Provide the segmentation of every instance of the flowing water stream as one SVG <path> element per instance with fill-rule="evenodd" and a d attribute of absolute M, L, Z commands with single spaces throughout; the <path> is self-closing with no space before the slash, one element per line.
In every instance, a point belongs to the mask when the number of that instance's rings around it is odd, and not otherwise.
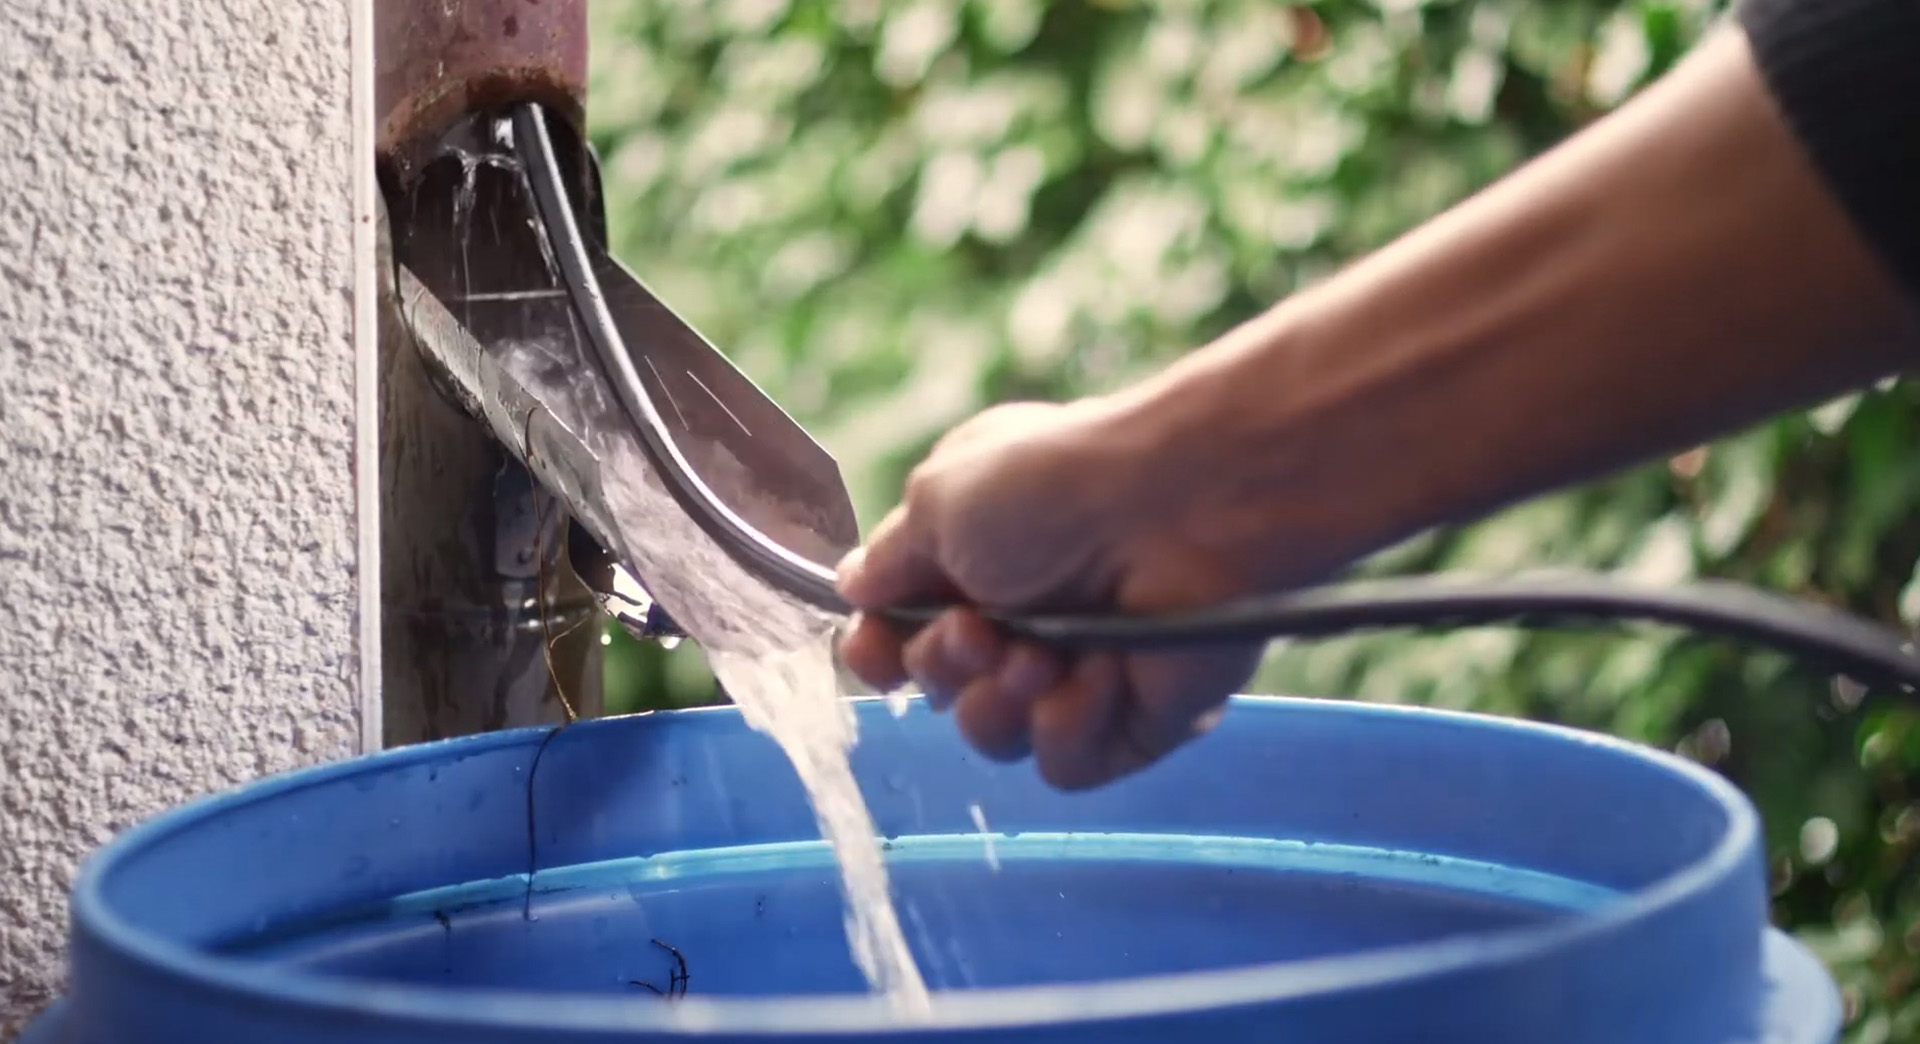
<path fill-rule="evenodd" d="M 595 372 L 579 366 L 571 348 L 544 341 L 508 345 L 502 361 L 530 389 L 536 390 L 558 420 L 585 435 L 602 465 L 598 477 L 611 517 L 606 527 L 624 546 L 611 549 L 644 578 L 653 596 L 670 608 L 677 623 L 704 648 L 716 675 L 751 727 L 772 737 L 791 762 L 840 867 L 847 906 L 846 928 L 852 958 L 871 984 L 907 1016 L 927 1010 L 928 990 L 906 942 L 892 899 L 878 832 L 851 770 L 849 754 L 857 738 L 856 719 L 842 692 L 830 645 L 836 620 L 760 583 L 696 525 L 654 475 L 619 406 Z"/>
<path fill-rule="evenodd" d="M 703 648 L 718 679 L 751 727 L 773 738 L 791 762 L 841 871 L 847 907 L 846 927 L 851 956 L 871 985 L 908 1016 L 928 1008 L 928 989 L 905 940 L 892 899 L 878 832 L 851 770 L 849 754 L 857 738 L 857 722 L 843 694 L 830 646 L 836 619 L 786 597 L 747 572 L 685 513 L 655 476 L 622 408 L 604 383 L 555 281 L 527 288 L 525 293 L 473 296 L 474 232 L 484 229 L 489 251 L 505 247 L 501 229 L 530 228 L 551 280 L 555 267 L 543 225 L 530 217 L 526 182 L 504 121 L 474 128 L 467 148 L 449 148 L 446 158 L 459 164 L 451 202 L 455 281 L 462 289 L 455 313 L 558 424 L 579 436 L 597 460 L 596 474 L 582 477 L 599 495 L 586 497 L 606 512 L 597 526 L 620 546 L 608 547 Z M 706 466 L 740 468 L 716 446 L 681 446 Z M 502 193 L 496 180 L 488 191 L 476 191 L 481 177 L 503 178 L 521 191 Z"/>
<path fill-rule="evenodd" d="M 710 650 L 709 662 L 751 726 L 773 737 L 782 747 L 806 789 L 822 831 L 836 853 L 848 905 L 847 932 L 852 957 L 872 985 L 908 1011 L 926 1008 L 928 990 L 909 950 L 888 888 L 888 876 L 875 826 L 853 776 L 848 755 L 855 738 L 855 717 L 842 697 L 827 640 L 810 640 L 787 650 L 756 654 Z"/>

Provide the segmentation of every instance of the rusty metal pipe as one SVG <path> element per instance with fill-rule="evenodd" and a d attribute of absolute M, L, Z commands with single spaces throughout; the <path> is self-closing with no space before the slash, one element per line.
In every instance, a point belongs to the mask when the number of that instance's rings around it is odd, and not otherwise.
<path fill-rule="evenodd" d="M 524 251 L 500 251 L 482 235 L 471 242 L 459 222 L 488 227 L 486 198 L 460 171 L 476 155 L 471 136 L 489 110 L 532 100 L 550 106 L 577 130 L 583 111 L 587 58 L 586 0 L 377 0 L 373 7 L 377 141 L 385 207 L 381 241 L 380 438 L 384 743 L 388 746 L 564 720 L 563 698 L 586 716 L 596 715 L 601 705 L 599 605 L 567 563 L 569 520 L 564 508 L 483 425 L 449 399 L 421 349 L 396 279 L 403 266 L 417 273 L 446 301 L 463 301 L 482 284 L 510 277 L 529 262 Z"/>
<path fill-rule="evenodd" d="M 587 0 L 376 0 L 374 22 L 378 151 L 402 183 L 409 183 L 437 149 L 439 139 L 463 117 L 524 102 L 542 103 L 577 127 L 582 126 L 588 66 Z"/>

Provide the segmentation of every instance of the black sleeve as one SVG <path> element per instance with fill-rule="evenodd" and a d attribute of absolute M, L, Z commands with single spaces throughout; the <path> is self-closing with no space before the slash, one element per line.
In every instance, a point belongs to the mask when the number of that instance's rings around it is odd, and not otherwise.
<path fill-rule="evenodd" d="M 1912 298 L 1920 301 L 1920 0 L 1745 0 L 1737 12 L 1771 93 L 1820 174 L 1860 232 Z"/>

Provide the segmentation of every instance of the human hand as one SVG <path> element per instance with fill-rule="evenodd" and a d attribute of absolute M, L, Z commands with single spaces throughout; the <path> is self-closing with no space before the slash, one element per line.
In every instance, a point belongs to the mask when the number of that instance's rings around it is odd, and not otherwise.
<path fill-rule="evenodd" d="M 1806 406 L 1912 368 L 1920 331 L 1910 297 L 1829 190 L 1777 107 L 1742 35 L 1714 36 L 1654 88 L 1517 172 L 1118 396 L 1058 406 L 1025 405 L 989 411 L 948 435 L 914 474 L 904 502 L 842 569 L 841 593 L 858 609 L 952 600 L 1002 611 L 1167 612 L 1322 580 L 1357 559 L 1435 525 L 1466 522 L 1527 497 L 1691 446 L 1789 407 Z M 909 642 L 878 619 L 859 618 L 841 648 L 846 665 L 878 687 L 916 677 L 984 752 L 1003 759 L 1033 753 L 1045 778 L 1062 787 L 1094 786 L 1139 768 L 1189 739 L 1250 672 L 1257 649 L 1197 649 L 1174 655 L 1069 654 L 1003 638 L 975 612 L 952 610 Z"/>
<path fill-rule="evenodd" d="M 1013 613 L 1063 611 L 1143 613 L 1204 606 L 1243 592 L 1248 570 L 1196 537 L 1197 531 L 1169 470 L 1205 463 L 1172 460 L 1165 445 L 1100 399 L 1064 405 L 1019 404 L 988 410 L 950 432 L 910 477 L 903 501 L 840 568 L 840 592 L 858 609 L 949 603 Z M 1258 645 L 1151 654 L 1059 650 L 1005 636 L 972 608 L 949 609 L 911 639 L 877 616 L 861 614 L 841 644 L 842 659 L 856 674 L 882 690 L 917 681 L 937 711 L 951 707 L 963 736 L 984 755 L 1007 762 L 1032 754 L 1044 779 L 1063 790 L 1098 786 L 1151 763 L 1209 727 L 1224 701 L 1248 679 L 1260 653 Z"/>

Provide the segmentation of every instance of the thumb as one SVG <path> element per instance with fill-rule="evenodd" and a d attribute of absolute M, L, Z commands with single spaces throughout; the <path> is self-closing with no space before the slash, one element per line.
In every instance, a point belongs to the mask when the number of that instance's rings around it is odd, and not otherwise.
<path fill-rule="evenodd" d="M 871 609 L 952 600 L 960 593 L 939 563 L 930 531 L 903 507 L 896 507 L 879 523 L 865 546 L 852 551 L 840 564 L 837 577 L 838 592 L 857 609 Z"/>

